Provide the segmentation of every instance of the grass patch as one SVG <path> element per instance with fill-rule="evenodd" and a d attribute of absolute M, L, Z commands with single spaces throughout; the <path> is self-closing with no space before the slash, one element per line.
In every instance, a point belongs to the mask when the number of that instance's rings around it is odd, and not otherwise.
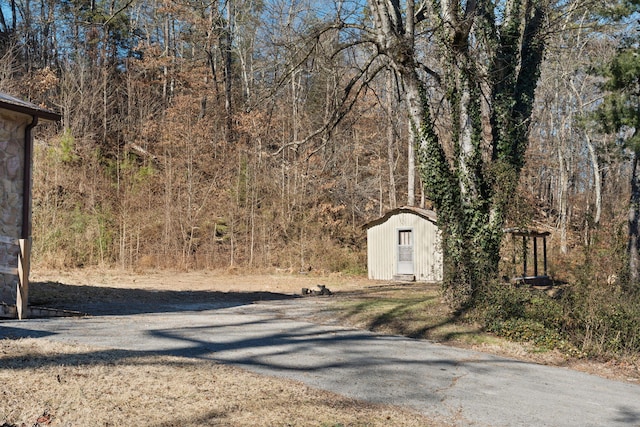
<path fill-rule="evenodd" d="M 25 425 L 106 426 L 249 426 L 427 426 L 436 424 L 425 417 L 398 407 L 370 404 L 308 387 L 298 382 L 262 376 L 239 369 L 206 361 L 176 357 L 149 355 L 117 350 L 107 350 L 49 342 L 43 339 L 6 340 L 0 340 L 0 381 L 3 385 L 0 395 L 0 425 L 15 426 Z"/>
<path fill-rule="evenodd" d="M 343 323 L 377 332 L 402 335 L 414 338 L 427 339 L 440 342 L 479 343 L 490 339 L 478 324 L 453 314 L 442 300 L 439 286 L 435 284 L 414 283 L 402 285 L 390 285 L 370 287 L 341 294 L 337 302 L 327 309 L 331 316 Z"/>

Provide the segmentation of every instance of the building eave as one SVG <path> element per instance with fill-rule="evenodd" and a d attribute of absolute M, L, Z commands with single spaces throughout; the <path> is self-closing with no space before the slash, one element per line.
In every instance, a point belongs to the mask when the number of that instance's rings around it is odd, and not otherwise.
<path fill-rule="evenodd" d="M 0 92 L 0 109 L 4 109 L 28 115 L 33 117 L 37 117 L 44 120 L 54 121 L 58 121 L 61 119 L 61 115 L 31 103 Z"/>

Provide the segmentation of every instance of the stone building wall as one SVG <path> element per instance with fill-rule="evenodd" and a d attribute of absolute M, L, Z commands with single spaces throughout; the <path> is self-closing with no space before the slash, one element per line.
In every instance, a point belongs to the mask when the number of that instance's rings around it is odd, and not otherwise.
<path fill-rule="evenodd" d="M 26 126 L 33 120 L 30 116 L 6 110 L 0 108 L 0 190 L 0 235 L 14 239 L 20 238 L 22 226 L 23 187 L 24 137 Z M 16 291 L 18 280 L 17 275 L 0 274 L 0 301 L 13 306 L 16 302 Z M 18 246 L 0 243 L 0 265 L 7 267 L 17 267 Z"/>

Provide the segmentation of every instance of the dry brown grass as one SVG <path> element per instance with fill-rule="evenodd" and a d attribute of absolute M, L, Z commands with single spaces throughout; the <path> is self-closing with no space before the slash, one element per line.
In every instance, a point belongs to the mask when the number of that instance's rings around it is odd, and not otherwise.
<path fill-rule="evenodd" d="M 38 339 L 0 340 L 0 382 L 2 386 L 0 402 L 0 422 L 6 425 L 97 426 L 316 426 L 420 426 L 435 425 L 431 420 L 405 409 L 365 403 L 308 387 L 298 382 L 261 376 L 239 369 L 209 362 L 177 357 L 157 356 L 140 356 L 134 353 L 60 344 Z"/>

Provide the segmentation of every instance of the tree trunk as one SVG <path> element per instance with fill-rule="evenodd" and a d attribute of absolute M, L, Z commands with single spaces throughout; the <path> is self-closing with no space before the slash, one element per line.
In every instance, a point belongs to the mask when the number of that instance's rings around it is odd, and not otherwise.
<path fill-rule="evenodd" d="M 563 146 L 558 146 L 558 160 L 560 172 L 558 191 L 558 199 L 560 238 L 560 250 L 563 254 L 567 254 L 567 237 L 568 215 L 568 203 L 569 183 L 567 163 L 563 151 Z"/>
<path fill-rule="evenodd" d="M 387 158 L 389 178 L 388 188 L 389 194 L 389 208 L 394 209 L 397 205 L 395 182 L 395 157 L 396 135 L 396 128 L 397 116 L 396 109 L 397 105 L 396 98 L 397 100 L 393 76 L 393 71 L 389 70 L 387 74 L 386 86 L 387 96 L 387 116 L 389 122 L 387 128 Z"/>
<path fill-rule="evenodd" d="M 233 2 L 234 1 L 228 0 L 226 6 L 227 21 L 224 36 L 224 48 L 223 52 L 224 64 L 225 103 L 226 123 L 226 138 L 227 142 L 234 142 L 232 108 L 232 75 L 231 71 L 232 61 L 232 46 L 233 28 L 232 24 L 233 14 L 232 10 Z"/>
<path fill-rule="evenodd" d="M 595 206 L 595 213 L 593 221 L 594 226 L 597 226 L 600 222 L 601 215 L 602 209 L 602 178 L 598 156 L 596 152 L 595 148 L 588 133 L 585 134 L 588 149 L 593 170 L 594 178 Z"/>
<path fill-rule="evenodd" d="M 639 154 L 636 150 L 633 155 L 632 164 L 631 189 L 628 223 L 628 246 L 629 264 L 630 284 L 633 289 L 640 283 L 640 193 L 640 176 L 638 176 L 638 158 Z"/>
<path fill-rule="evenodd" d="M 410 136 L 407 146 L 407 206 L 416 206 L 415 195 L 415 176 L 416 172 L 415 159 L 415 150 L 414 143 L 415 139 Z"/>

